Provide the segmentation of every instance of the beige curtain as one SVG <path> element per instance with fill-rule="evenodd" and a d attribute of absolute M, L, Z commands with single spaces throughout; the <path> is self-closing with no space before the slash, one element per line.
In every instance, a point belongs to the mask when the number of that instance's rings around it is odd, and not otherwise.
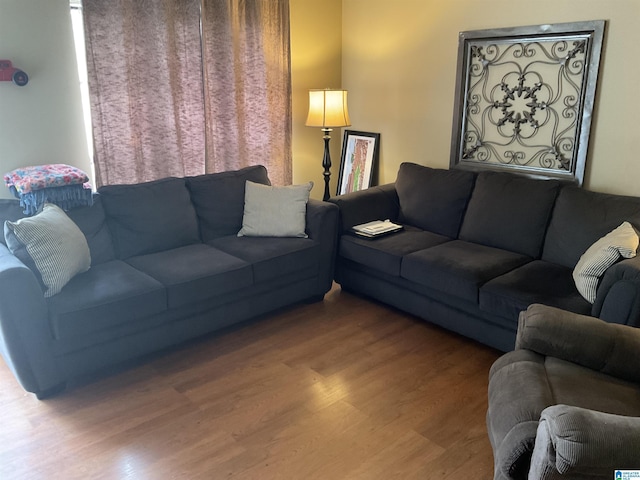
<path fill-rule="evenodd" d="M 264 163 L 269 163 L 269 176 L 274 184 L 287 184 L 291 182 L 291 103 L 289 36 L 289 11 L 288 0 L 204 0 L 202 11 L 202 32 L 204 57 L 205 105 L 208 121 L 206 125 L 207 143 L 207 167 L 212 171 Z"/>
<path fill-rule="evenodd" d="M 291 130 L 289 24 L 289 0 L 85 0 L 83 4 L 95 153 L 96 181 L 98 185 L 147 181 L 168 176 L 181 176 L 223 171 L 258 164 L 266 165 L 273 184 L 291 184 Z"/>

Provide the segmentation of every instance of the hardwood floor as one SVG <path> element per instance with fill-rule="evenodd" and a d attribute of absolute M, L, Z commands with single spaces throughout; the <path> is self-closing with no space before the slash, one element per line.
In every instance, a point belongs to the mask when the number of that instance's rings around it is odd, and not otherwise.
<path fill-rule="evenodd" d="M 487 373 L 498 352 L 379 304 L 342 292 L 335 286 L 322 302 L 294 307 L 160 355 L 77 386 L 52 399 L 41 402 L 21 389 L 4 363 L 0 360 L 0 478 L 5 479 L 363 479 L 492 479 L 492 456 L 485 425 Z"/>

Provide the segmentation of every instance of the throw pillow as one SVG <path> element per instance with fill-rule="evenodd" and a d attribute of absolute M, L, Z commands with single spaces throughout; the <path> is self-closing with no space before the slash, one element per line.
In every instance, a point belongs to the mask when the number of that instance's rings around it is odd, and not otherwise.
<path fill-rule="evenodd" d="M 629 222 L 623 222 L 620 226 L 594 243 L 580 258 L 573 271 L 573 276 L 577 289 L 586 300 L 593 304 L 596 298 L 596 292 L 599 280 L 607 269 L 622 257 L 627 258 L 635 257 L 639 242 L 638 234 Z"/>
<path fill-rule="evenodd" d="M 89 270 L 91 263 L 91 257 L 85 236 L 77 226 L 65 213 L 62 209 L 52 204 L 45 204 L 41 212 L 32 217 L 27 217 L 14 222 L 6 221 L 4 227 L 5 239 L 10 250 L 19 257 L 20 251 L 26 250 L 30 261 L 24 262 L 40 276 L 45 288 L 44 297 L 50 297 L 60 292 L 65 285 L 77 274 Z"/>
<path fill-rule="evenodd" d="M 313 182 L 302 185 L 295 185 L 280 187 L 263 185 L 247 181 L 245 188 L 244 212 L 242 226 L 237 236 L 293 237 L 308 238 L 305 232 L 306 220 L 306 208 Z"/>

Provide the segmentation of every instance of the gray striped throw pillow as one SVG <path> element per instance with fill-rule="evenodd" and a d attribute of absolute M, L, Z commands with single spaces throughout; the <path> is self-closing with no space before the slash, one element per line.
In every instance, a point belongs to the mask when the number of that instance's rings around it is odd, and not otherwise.
<path fill-rule="evenodd" d="M 622 257 L 629 258 L 635 257 L 639 242 L 638 234 L 629 222 L 623 222 L 620 226 L 594 243 L 580 258 L 573 271 L 573 277 L 577 289 L 584 298 L 591 303 L 595 302 L 598 283 L 600 278 L 608 268 Z"/>
<path fill-rule="evenodd" d="M 25 217 L 15 222 L 5 221 L 5 236 L 9 249 L 15 254 L 22 245 L 26 250 L 42 279 L 45 288 L 44 297 L 50 297 L 60 292 L 65 285 L 77 274 L 86 271 L 90 268 L 91 261 L 89 249 L 85 236 L 75 223 L 58 206 L 51 204 L 45 204 L 41 212 L 32 217 Z M 13 235 L 15 239 L 9 237 Z"/>

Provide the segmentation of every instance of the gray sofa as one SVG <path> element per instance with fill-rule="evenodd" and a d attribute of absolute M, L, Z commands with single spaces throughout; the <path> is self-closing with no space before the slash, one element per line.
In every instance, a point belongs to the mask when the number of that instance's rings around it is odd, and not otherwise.
<path fill-rule="evenodd" d="M 557 480 L 612 479 L 616 470 L 640 470 L 640 340 L 640 329 L 610 324 L 597 319 L 537 304 L 521 313 L 515 350 L 502 356 L 492 366 L 489 377 L 487 426 L 495 461 L 495 480 Z"/>
<path fill-rule="evenodd" d="M 269 185 L 266 168 L 257 166 L 237 171 L 183 178 L 169 178 L 144 184 L 107 186 L 100 189 L 92 206 L 73 209 L 67 213 L 85 235 L 91 255 L 91 269 L 77 275 L 56 295 L 45 298 L 36 274 L 0 243 L 0 352 L 24 389 L 42 398 L 57 392 L 70 380 L 98 369 L 153 352 L 303 300 L 320 300 L 331 287 L 338 225 L 338 208 L 330 203 L 309 200 L 306 210 L 306 238 L 238 237 L 243 221 L 245 181 Z M 0 203 L 0 221 L 15 220 L 23 216 L 17 201 L 3 199 Z"/>
<path fill-rule="evenodd" d="M 640 326 L 640 257 L 622 260 L 608 269 L 599 283 L 595 301 L 592 305 L 579 294 L 572 277 L 573 269 L 583 253 L 596 241 L 626 221 L 640 228 L 640 198 L 595 193 L 553 180 L 541 180 L 505 173 L 434 169 L 410 163 L 402 163 L 396 182 L 330 198 L 340 209 L 340 235 L 335 277 L 344 289 L 366 295 L 503 351 L 513 350 L 519 313 L 533 303 L 542 303 L 580 314 L 591 315 L 615 323 Z M 403 231 L 371 240 L 353 235 L 350 227 L 377 219 L 389 219 L 405 226 Z"/>

